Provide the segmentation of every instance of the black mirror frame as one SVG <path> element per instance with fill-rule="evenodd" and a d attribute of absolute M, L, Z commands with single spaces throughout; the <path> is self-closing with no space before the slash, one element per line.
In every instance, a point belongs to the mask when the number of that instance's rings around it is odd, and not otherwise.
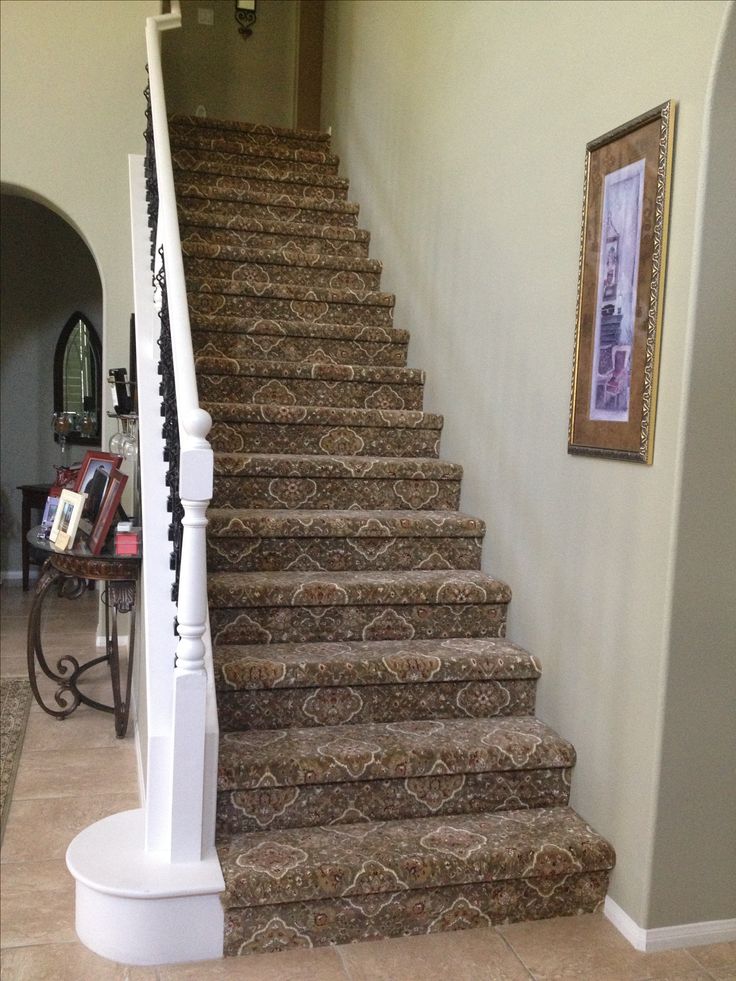
<path fill-rule="evenodd" d="M 57 342 L 54 355 L 53 374 L 53 400 L 54 412 L 64 412 L 63 365 L 67 342 L 77 324 L 82 321 L 88 329 L 93 357 L 93 366 L 95 378 L 95 394 L 96 398 L 95 409 L 98 426 L 97 435 L 84 435 L 75 430 L 66 435 L 66 443 L 97 446 L 101 445 L 102 431 L 102 352 L 101 343 L 96 330 L 88 318 L 79 311 L 75 311 L 66 323 Z M 54 434 L 55 442 L 59 441 L 59 434 Z"/>

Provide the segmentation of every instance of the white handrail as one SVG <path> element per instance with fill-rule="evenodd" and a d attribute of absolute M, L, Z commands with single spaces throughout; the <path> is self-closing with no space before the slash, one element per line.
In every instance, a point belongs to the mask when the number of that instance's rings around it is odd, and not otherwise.
<path fill-rule="evenodd" d="M 168 816 L 165 846 L 171 862 L 195 862 L 203 858 L 213 846 L 213 826 L 210 816 L 214 800 L 214 773 L 207 740 L 208 665 L 211 649 L 209 634 L 206 574 L 206 510 L 213 493 L 213 452 L 206 438 L 211 426 L 211 417 L 199 405 L 171 155 L 161 59 L 161 32 L 181 26 L 180 2 L 173 0 L 171 13 L 147 18 L 146 35 L 152 127 L 155 157 L 158 205 L 154 263 L 160 269 L 159 245 L 163 247 L 163 254 L 179 436 L 178 491 L 183 511 L 177 607 L 178 635 L 173 683 L 168 787 L 166 793 Z"/>

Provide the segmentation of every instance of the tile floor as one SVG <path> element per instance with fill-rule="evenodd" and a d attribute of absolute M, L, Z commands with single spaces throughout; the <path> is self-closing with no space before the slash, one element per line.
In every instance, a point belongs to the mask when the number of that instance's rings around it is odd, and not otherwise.
<path fill-rule="evenodd" d="M 77 832 L 102 816 L 139 805 L 134 746 L 131 736 L 120 742 L 114 736 L 111 717 L 83 706 L 65 721 L 57 722 L 34 704 L 31 711 L 2 851 L 1 940 L 0 978 L 4 981 L 207 981 L 447 981 L 523 981 L 527 979 L 582 979 L 586 981 L 736 981 L 736 944 L 724 944 L 646 955 L 636 952 L 601 915 L 475 930 L 169 967 L 147 968 L 125 967 L 99 958 L 77 942 L 74 931 L 73 884 L 63 861 L 67 844 Z M 44 637 L 50 654 L 67 652 L 92 656 L 97 612 L 94 592 L 74 601 L 48 597 Z M 3 676 L 25 676 L 25 632 L 31 594 L 23 594 L 18 583 L 7 582 L 1 586 L 0 663 Z M 106 683 L 102 678 L 89 682 L 102 693 Z"/>

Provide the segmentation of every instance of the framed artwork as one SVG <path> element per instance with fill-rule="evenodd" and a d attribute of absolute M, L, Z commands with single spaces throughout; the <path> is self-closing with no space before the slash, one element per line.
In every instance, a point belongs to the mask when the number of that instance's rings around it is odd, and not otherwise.
<path fill-rule="evenodd" d="M 85 501 L 85 495 L 67 489 L 63 489 L 58 499 L 58 504 L 49 537 L 59 550 L 67 550 L 72 548 L 81 517 Z"/>
<path fill-rule="evenodd" d="M 87 451 L 82 463 L 73 489 L 79 493 L 85 493 L 87 497 L 82 517 L 85 523 L 84 527 L 88 532 L 94 524 L 103 500 L 111 473 L 122 465 L 122 456 L 105 453 L 97 450 Z"/>
<path fill-rule="evenodd" d="M 615 458 L 651 464 L 653 456 L 655 415 L 663 305 L 674 124 L 674 103 L 669 101 L 587 144 L 574 357 L 567 452 Z"/>
<path fill-rule="evenodd" d="M 101 552 L 119 505 L 125 485 L 128 477 L 115 468 L 109 474 L 104 495 L 100 505 L 95 521 L 88 539 L 88 545 L 92 554 L 96 555 Z"/>

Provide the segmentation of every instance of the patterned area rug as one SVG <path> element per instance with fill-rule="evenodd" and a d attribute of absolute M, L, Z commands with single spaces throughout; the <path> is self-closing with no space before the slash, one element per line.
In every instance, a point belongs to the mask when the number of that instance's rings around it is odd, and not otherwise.
<path fill-rule="evenodd" d="M 7 817 L 10 808 L 13 786 L 19 762 L 32 696 L 30 684 L 24 679 L 3 679 L 0 684 L 0 841 L 4 833 Z"/>

